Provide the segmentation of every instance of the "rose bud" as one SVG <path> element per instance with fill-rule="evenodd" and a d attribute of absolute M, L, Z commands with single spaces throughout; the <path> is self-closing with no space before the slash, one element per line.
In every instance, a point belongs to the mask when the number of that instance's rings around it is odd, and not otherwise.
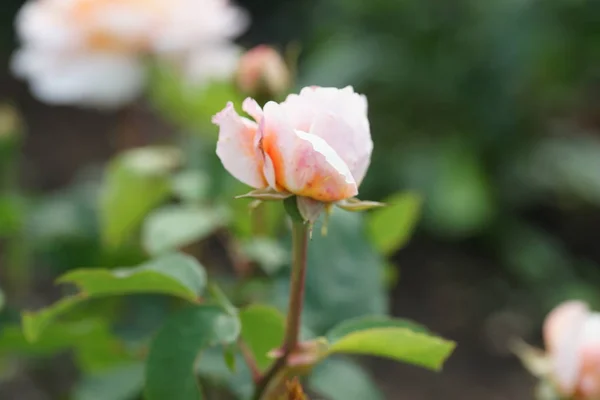
<path fill-rule="evenodd" d="M 276 98 L 285 94 L 290 86 L 290 73 L 288 68 L 280 54 L 271 47 L 264 45 L 260 45 L 246 52 L 240 59 L 239 66 L 236 78 L 237 84 L 241 91 L 252 96 L 259 97 Z"/>
<path fill-rule="evenodd" d="M 314 222 L 322 210 L 328 209 L 331 204 L 353 207 L 348 201 L 355 196 L 369 166 L 373 147 L 367 115 L 367 102 L 365 96 L 355 93 L 352 87 L 341 89 L 334 88 L 306 87 L 298 94 L 289 95 L 282 103 L 268 102 L 263 109 L 252 99 L 245 99 L 242 109 L 254 118 L 254 122 L 238 115 L 231 103 L 213 118 L 213 122 L 220 127 L 217 148 L 217 154 L 225 167 L 235 178 L 258 190 L 252 197 L 271 196 L 275 198 L 296 195 L 298 209 L 305 220 Z"/>

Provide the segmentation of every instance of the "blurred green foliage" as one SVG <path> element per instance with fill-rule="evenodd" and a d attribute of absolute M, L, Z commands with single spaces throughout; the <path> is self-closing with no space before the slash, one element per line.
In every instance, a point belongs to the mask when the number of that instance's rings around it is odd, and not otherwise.
<path fill-rule="evenodd" d="M 423 197 L 423 219 L 420 225 L 426 236 L 457 243 L 474 239 L 482 253 L 504 268 L 508 282 L 503 295 L 511 301 L 525 301 L 538 318 L 561 300 L 578 296 L 600 306 L 600 296 L 595 288 L 600 282 L 599 260 L 590 243 L 583 251 L 591 255 L 585 260 L 570 249 L 584 247 L 582 237 L 592 235 L 600 204 L 598 164 L 600 157 L 600 113 L 598 91 L 600 75 L 600 2 L 592 0 L 561 0 L 493 1 L 461 0 L 446 2 L 404 0 L 400 1 L 318 0 L 303 47 L 298 86 L 313 84 L 341 86 L 350 85 L 367 94 L 375 147 L 372 165 L 360 195 L 378 200 L 400 189 L 413 190 Z"/>

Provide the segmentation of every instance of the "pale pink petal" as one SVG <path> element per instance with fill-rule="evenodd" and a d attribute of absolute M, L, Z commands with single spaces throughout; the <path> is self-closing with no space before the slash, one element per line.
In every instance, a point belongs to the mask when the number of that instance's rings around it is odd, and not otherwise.
<path fill-rule="evenodd" d="M 543 328 L 544 338 L 552 361 L 554 376 L 563 394 L 567 395 L 571 395 L 576 388 L 579 375 L 582 365 L 580 340 L 586 320 L 589 314 L 589 309 L 585 303 L 577 301 L 569 301 L 559 306 L 548 315 Z"/>
<path fill-rule="evenodd" d="M 313 86 L 302 88 L 299 95 L 292 94 L 287 97 L 285 103 L 300 111 L 289 115 L 294 124 L 300 124 L 295 129 L 305 130 L 309 127 L 316 114 L 324 111 L 334 113 L 346 118 L 351 125 L 355 125 L 361 129 L 368 129 L 367 110 L 366 96 L 355 93 L 352 87 L 348 86 L 342 89 Z"/>
<path fill-rule="evenodd" d="M 315 87 L 303 88 L 299 95 L 289 95 L 282 105 L 294 129 L 312 133 L 323 138 L 338 154 L 349 167 L 356 182 L 359 186 L 367 171 L 370 162 L 373 146 L 367 112 L 367 104 L 365 96 L 355 93 L 351 86 L 342 89 Z"/>
<path fill-rule="evenodd" d="M 282 107 L 278 103 L 270 102 L 265 105 L 263 122 L 261 126 L 261 140 L 260 145 L 266 157 L 270 158 L 274 168 L 277 185 L 288 191 L 297 195 L 309 197 L 324 202 L 334 202 L 357 195 L 357 186 L 349 168 L 331 146 L 323 139 L 314 135 L 293 129 L 287 119 Z"/>
<path fill-rule="evenodd" d="M 370 162 L 373 145 L 370 135 L 359 136 L 354 134 L 354 128 L 347 122 L 337 114 L 328 112 L 326 113 L 320 113 L 313 122 L 310 129 L 310 133 L 323 138 L 340 156 L 348 166 L 357 184 L 360 185 L 367 171 Z"/>
<path fill-rule="evenodd" d="M 306 197 L 297 197 L 297 202 L 298 210 L 306 222 L 307 221 L 313 223 L 317 220 L 323 211 L 325 210 L 326 204 L 322 202 L 314 200 L 310 198 Z"/>
<path fill-rule="evenodd" d="M 240 117 L 235 110 L 232 103 L 230 101 L 223 110 L 213 117 L 213 123 L 219 126 L 219 138 L 217 144 L 217 154 L 226 170 L 243 183 L 255 188 L 263 188 L 267 187 L 267 183 L 262 173 L 263 167 L 263 160 L 261 155 L 257 148 L 255 139 L 257 131 L 257 124 L 245 118 Z"/>
<path fill-rule="evenodd" d="M 600 398 L 600 313 L 591 313 L 588 317 L 585 323 L 580 339 L 581 347 L 580 351 L 582 359 L 582 371 L 579 388 L 579 392 L 587 399 L 595 399 Z"/>
<path fill-rule="evenodd" d="M 254 118 L 255 121 L 259 122 L 262 120 L 263 114 L 263 110 L 255 100 L 249 97 L 243 101 L 242 108 L 246 113 Z"/>
<path fill-rule="evenodd" d="M 587 345 L 588 345 L 600 348 L 600 313 L 592 313 L 589 314 L 584 327 L 581 340 Z"/>

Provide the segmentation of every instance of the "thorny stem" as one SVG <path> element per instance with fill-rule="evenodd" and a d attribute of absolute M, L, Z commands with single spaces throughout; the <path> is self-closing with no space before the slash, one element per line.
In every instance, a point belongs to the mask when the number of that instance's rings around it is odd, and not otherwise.
<path fill-rule="evenodd" d="M 275 361 L 271 367 L 257 384 L 253 400 L 260 400 L 272 382 L 281 371 L 285 368 L 288 357 L 298 346 L 304 295 L 306 271 L 306 266 L 309 230 L 309 225 L 305 224 L 303 220 L 292 218 L 293 222 L 292 231 L 292 270 L 290 284 L 290 296 L 285 335 L 282 348 L 284 354 Z"/>

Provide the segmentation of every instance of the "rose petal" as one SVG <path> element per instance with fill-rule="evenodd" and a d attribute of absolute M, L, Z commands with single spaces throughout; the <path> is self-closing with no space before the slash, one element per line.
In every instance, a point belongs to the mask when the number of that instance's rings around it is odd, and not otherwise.
<path fill-rule="evenodd" d="M 588 316 L 582 331 L 580 340 L 581 346 L 582 369 L 579 390 L 584 397 L 582 398 L 600 398 L 600 313 L 593 313 Z"/>
<path fill-rule="evenodd" d="M 243 101 L 242 107 L 243 111 L 244 111 L 255 119 L 255 121 L 259 122 L 262 120 L 263 114 L 263 110 L 255 100 L 249 97 Z"/>
<path fill-rule="evenodd" d="M 353 88 L 349 86 L 343 89 L 315 87 L 303 88 L 299 95 L 290 94 L 282 105 L 290 119 L 292 125 L 295 129 L 311 133 L 321 137 L 333 148 L 349 167 L 357 184 L 360 185 L 365 175 L 369 165 L 373 146 L 367 114 L 367 103 L 365 97 L 354 92 Z"/>
<path fill-rule="evenodd" d="M 265 155 L 271 161 L 277 185 L 297 195 L 309 197 L 316 200 L 326 202 L 332 202 L 351 197 L 357 194 L 357 185 L 348 167 L 332 147 L 320 137 L 293 129 L 287 120 L 282 108 L 278 103 L 270 102 L 265 105 L 263 118 L 260 128 L 261 139 L 260 145 Z M 271 165 L 267 165 L 265 176 L 269 176 Z"/>
<path fill-rule="evenodd" d="M 548 315 L 543 328 L 544 337 L 546 345 L 552 359 L 554 376 L 562 393 L 566 395 L 570 395 L 574 392 L 582 365 L 580 340 L 586 319 L 589 314 L 589 309 L 585 303 L 577 301 L 569 301 L 561 305 L 555 309 Z"/>
<path fill-rule="evenodd" d="M 354 135 L 354 128 L 336 114 L 328 113 L 319 113 L 311 125 L 310 133 L 323 138 L 340 156 L 348 166 L 357 184 L 360 185 L 367 171 L 370 161 L 373 144 L 369 135 Z"/>
<path fill-rule="evenodd" d="M 223 110 L 213 117 L 213 123 L 219 126 L 219 138 L 217 144 L 217 154 L 226 170 L 243 183 L 255 188 L 263 188 L 268 185 L 262 172 L 263 168 L 263 162 L 262 157 L 256 146 L 256 140 L 257 124 L 245 118 L 240 117 L 235 110 L 232 103 L 230 101 Z"/>

